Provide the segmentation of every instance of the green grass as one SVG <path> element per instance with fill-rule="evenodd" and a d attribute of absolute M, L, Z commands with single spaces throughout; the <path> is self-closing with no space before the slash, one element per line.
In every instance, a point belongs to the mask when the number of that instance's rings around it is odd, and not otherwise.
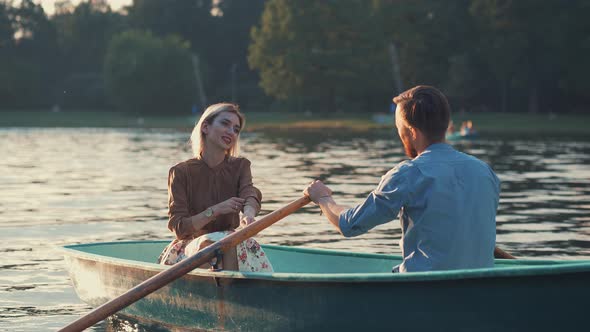
<path fill-rule="evenodd" d="M 64 111 L 60 112 L 40 111 L 5 111 L 0 113 L 0 127 L 87 127 L 164 128 L 192 128 L 198 119 L 196 115 L 180 116 L 136 116 L 123 113 L 104 111 Z M 251 131 L 256 130 L 321 129 L 330 128 L 337 129 L 366 130 L 383 127 L 391 127 L 392 125 L 383 126 L 372 121 L 370 115 L 341 114 L 337 115 L 320 115 L 319 117 L 294 113 L 276 113 L 255 112 L 246 114 L 246 130 Z"/>
<path fill-rule="evenodd" d="M 456 128 L 458 130 L 462 121 L 472 120 L 475 128 L 482 133 L 507 134 L 550 134 L 554 135 L 569 134 L 577 136 L 590 136 L 590 129 L 587 124 L 590 122 L 590 115 L 574 114 L 553 114 L 555 115 L 543 114 L 513 113 L 481 113 L 475 114 L 466 113 L 464 114 L 457 114 L 452 117 Z"/>
<path fill-rule="evenodd" d="M 64 111 L 60 112 L 40 111 L 5 111 L 0 113 L 0 127 L 104 127 L 127 128 L 168 128 L 191 129 L 197 119 L 195 115 L 179 116 L 135 116 L 123 113 L 102 111 Z M 483 134 L 528 134 L 590 136 L 590 130 L 586 124 L 590 122 L 590 115 L 574 114 L 555 115 L 518 113 L 457 113 L 452 116 L 457 130 L 463 120 L 472 120 L 476 129 Z M 347 113 L 317 114 L 246 112 L 247 124 L 245 129 L 249 131 L 272 130 L 282 131 L 293 130 L 331 130 L 370 131 L 393 128 L 393 118 L 391 114 L 377 116 L 383 121 L 379 123 L 373 120 L 376 116 L 369 114 L 355 114 Z"/>
<path fill-rule="evenodd" d="M 108 111 L 64 111 L 60 112 L 42 111 L 5 111 L 0 113 L 0 127 L 103 127 L 144 128 L 165 128 L 190 127 L 194 122 L 194 117 L 190 116 L 171 116 L 167 117 L 161 116 L 133 116 L 128 114 Z"/>

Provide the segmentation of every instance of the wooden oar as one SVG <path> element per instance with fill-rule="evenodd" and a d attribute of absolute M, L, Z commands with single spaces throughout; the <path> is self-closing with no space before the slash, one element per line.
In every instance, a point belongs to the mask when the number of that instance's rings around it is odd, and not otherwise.
<path fill-rule="evenodd" d="M 515 257 L 509 253 L 497 247 L 495 247 L 494 252 L 494 256 L 495 258 L 508 259 L 516 259 L 516 257 Z"/>
<path fill-rule="evenodd" d="M 103 320 L 113 314 L 177 279 L 183 276 L 197 267 L 205 263 L 215 256 L 216 250 L 234 247 L 290 214 L 304 206 L 310 202 L 309 198 L 304 196 L 269 214 L 242 229 L 231 234 L 203 249 L 194 255 L 182 261 L 159 273 L 138 285 L 116 298 L 96 308 L 87 314 L 66 326 L 58 331 L 67 332 L 79 332 Z"/>

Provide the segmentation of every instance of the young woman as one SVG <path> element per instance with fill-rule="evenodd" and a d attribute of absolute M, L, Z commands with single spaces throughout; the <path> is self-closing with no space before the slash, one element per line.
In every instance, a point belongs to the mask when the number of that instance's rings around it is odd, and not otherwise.
<path fill-rule="evenodd" d="M 238 157 L 239 149 L 239 135 L 245 124 L 245 120 L 237 105 L 229 103 L 218 103 L 207 108 L 194 128 L 191 137 L 194 158 L 177 164 L 170 169 L 168 179 L 168 197 L 169 215 L 168 228 L 177 236 L 164 250 L 158 260 L 160 264 L 172 265 L 193 254 L 199 250 L 233 232 L 237 227 L 254 222 L 256 216 L 260 210 L 261 192 L 253 185 L 249 159 Z M 236 250 L 227 250 L 223 256 L 220 269 L 261 272 L 272 272 L 272 267 L 260 246 L 254 239 L 249 239 L 237 245 Z"/>

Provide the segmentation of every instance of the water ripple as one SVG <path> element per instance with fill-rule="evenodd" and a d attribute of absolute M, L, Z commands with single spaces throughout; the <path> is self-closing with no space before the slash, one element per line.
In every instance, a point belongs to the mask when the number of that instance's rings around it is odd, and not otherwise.
<path fill-rule="evenodd" d="M 0 184 L 0 254 L 0 330 L 23 331 L 54 330 L 87 311 L 88 307 L 80 302 L 70 284 L 58 247 L 68 244 L 105 241 L 141 240 L 171 240 L 171 233 L 166 229 L 167 189 L 166 177 L 170 166 L 190 157 L 188 133 L 164 130 L 94 129 L 0 129 Z M 459 142 L 454 146 L 462 151 L 473 154 L 492 165 L 502 181 L 502 191 L 497 221 L 498 245 L 519 257 L 567 259 L 590 259 L 590 141 L 523 140 L 494 137 L 471 142 Z M 279 208 L 301 195 L 302 188 L 313 179 L 322 179 L 332 187 L 340 203 L 351 206 L 359 203 L 377 184 L 384 173 L 404 159 L 402 146 L 392 137 L 376 134 L 363 137 L 333 134 L 325 137 L 307 134 L 293 135 L 247 133 L 243 139 L 243 154 L 252 161 L 254 180 L 263 193 L 263 214 Z M 349 239 L 343 239 L 319 213 L 319 208 L 309 205 L 262 232 L 258 237 L 264 243 L 380 253 L 398 254 L 401 232 L 398 221 L 382 225 L 365 235 Z M 155 331 L 156 327 L 147 327 L 132 321 L 116 319 L 95 326 L 93 330 Z"/>

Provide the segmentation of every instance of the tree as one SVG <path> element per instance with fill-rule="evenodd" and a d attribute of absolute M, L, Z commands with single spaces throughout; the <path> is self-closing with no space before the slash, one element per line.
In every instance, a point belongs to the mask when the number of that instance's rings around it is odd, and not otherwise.
<path fill-rule="evenodd" d="M 212 1 L 198 0 L 171 0 L 167 1 L 155 0 L 134 0 L 132 5 L 129 9 L 130 18 L 134 27 L 140 29 L 150 31 L 157 36 L 178 35 L 190 42 L 192 49 L 201 54 L 207 49 L 208 45 L 202 43 L 208 39 L 207 37 L 213 30 L 211 24 L 213 20 L 211 16 L 212 5 Z"/>
<path fill-rule="evenodd" d="M 69 1 L 58 2 L 58 10 L 53 18 L 58 30 L 60 50 L 60 79 L 57 85 L 59 91 L 66 91 L 65 95 L 60 93 L 58 102 L 62 107 L 102 108 L 107 105 L 103 75 L 104 59 L 109 42 L 115 33 L 123 31 L 126 25 L 124 18 L 121 14 L 112 12 L 110 8 L 105 2 L 97 1 L 82 2 L 73 7 Z"/>
<path fill-rule="evenodd" d="M 53 83 L 56 74 L 55 63 L 57 56 L 57 48 L 55 28 L 46 15 L 41 6 L 36 4 L 31 0 L 22 0 L 18 6 L 13 6 L 11 2 L 0 2 L 0 43 L 2 51 L 0 67 L 0 96 L 5 107 L 14 107 L 19 108 L 44 106 L 52 103 L 53 96 L 52 91 L 46 88 Z"/>
<path fill-rule="evenodd" d="M 257 22 L 261 13 L 264 0 L 221 0 L 217 1 L 195 0 L 173 0 L 169 1 L 153 0 L 134 0 L 132 5 L 129 9 L 130 20 L 134 28 L 151 31 L 155 36 L 164 37 L 170 35 L 177 35 L 191 43 L 191 50 L 199 59 L 199 69 L 206 94 L 209 100 L 226 100 L 237 99 L 239 93 L 241 97 L 239 101 L 243 105 L 252 94 L 261 94 L 255 89 L 258 79 L 255 73 L 248 70 L 246 56 L 249 39 L 250 28 Z M 254 89 L 250 88 L 253 84 Z"/>
<path fill-rule="evenodd" d="M 0 48 L 3 52 L 0 54 L 5 55 L 8 50 L 14 48 L 14 38 L 15 30 L 14 32 L 13 22 L 11 18 L 11 7 L 5 2 L 0 2 Z"/>
<path fill-rule="evenodd" d="M 0 2 L 0 71 L 2 74 L 0 77 L 0 98 L 5 106 L 12 106 L 14 103 L 16 98 L 12 78 L 18 76 L 13 71 L 12 61 L 13 62 L 15 42 L 14 37 L 15 31 L 14 31 L 12 15 L 12 8 L 7 2 Z"/>
<path fill-rule="evenodd" d="M 256 72 L 249 69 L 247 58 L 248 46 L 251 42 L 250 35 L 250 30 L 260 19 L 264 6 L 264 0 L 222 0 L 217 2 L 213 11 L 214 15 L 212 19 L 215 28 L 211 31 L 213 37 L 209 44 L 216 51 L 216 55 L 208 59 L 208 85 L 213 88 L 209 90 L 213 99 L 220 100 L 230 100 L 234 102 L 238 102 L 243 106 L 259 102 L 265 98 L 263 92 L 258 86 L 259 77 Z"/>
<path fill-rule="evenodd" d="M 477 37 L 473 30 L 473 20 L 468 11 L 470 0 L 439 1 L 433 0 L 374 0 L 379 20 L 377 24 L 384 30 L 383 37 L 395 45 L 399 51 L 399 59 L 403 84 L 407 88 L 420 84 L 434 85 L 438 87 L 459 107 L 477 103 L 477 99 L 481 96 L 482 87 L 478 77 L 482 77 L 478 59 L 474 53 L 473 45 Z"/>
<path fill-rule="evenodd" d="M 105 61 L 105 75 L 108 91 L 114 103 L 120 108 L 125 111 L 140 113 L 175 113 L 179 114 L 189 113 L 194 102 L 196 88 L 192 71 L 191 57 L 188 43 L 177 37 L 171 36 L 164 38 L 156 38 L 151 32 L 135 31 L 126 31 L 114 37 L 110 43 Z"/>
<path fill-rule="evenodd" d="M 133 28 L 150 32 L 155 36 L 162 38 L 172 35 L 177 36 L 187 41 L 190 46 L 190 51 L 199 58 L 199 75 L 205 91 L 205 95 L 210 96 L 215 93 L 215 87 L 211 85 L 210 78 L 213 74 L 209 64 L 212 59 L 219 55 L 219 51 L 216 47 L 215 42 L 216 27 L 211 14 L 214 2 L 206 0 L 171 0 L 167 1 L 155 0 L 133 0 L 133 4 L 128 9 L 130 22 Z"/>
<path fill-rule="evenodd" d="M 378 29 L 373 23 L 374 11 L 362 1 L 330 2 L 282 0 L 272 0 L 267 2 L 259 26 L 252 30 L 252 43 L 249 49 L 249 63 L 251 67 L 260 71 L 261 85 L 267 94 L 282 100 L 298 99 L 324 110 L 337 110 L 353 101 L 371 101 L 374 95 L 389 95 L 392 88 L 392 74 L 382 75 L 390 69 L 388 50 L 389 42 L 382 39 Z"/>
<path fill-rule="evenodd" d="M 584 110 L 590 113 L 590 80 L 587 78 L 590 77 L 590 43 L 590 20 L 586 19 L 590 11 L 590 2 L 586 0 L 575 0 L 567 2 L 570 4 L 567 11 L 560 11 L 556 25 L 560 26 L 562 33 L 556 38 L 561 38 L 563 47 L 562 51 L 562 55 L 559 60 L 563 65 L 563 72 L 561 72 L 557 84 L 561 93 L 559 104 L 553 110 L 557 112 L 567 109 Z"/>
<path fill-rule="evenodd" d="M 490 71 L 501 85 L 502 109 L 506 109 L 508 95 L 525 96 L 512 102 L 512 108 L 526 109 L 530 112 L 559 110 L 563 105 L 560 101 L 560 82 L 571 80 L 565 75 L 568 64 L 566 52 L 579 45 L 579 39 L 588 36 L 584 33 L 569 28 L 581 24 L 587 24 L 583 18 L 578 24 L 571 18 L 583 13 L 584 1 L 569 1 L 551 0 L 542 2 L 531 0 L 472 0 L 471 13 L 480 24 L 478 28 L 482 37 L 478 46 L 483 52 L 479 53 L 491 69 Z M 578 64 L 586 62 L 578 58 Z"/>

